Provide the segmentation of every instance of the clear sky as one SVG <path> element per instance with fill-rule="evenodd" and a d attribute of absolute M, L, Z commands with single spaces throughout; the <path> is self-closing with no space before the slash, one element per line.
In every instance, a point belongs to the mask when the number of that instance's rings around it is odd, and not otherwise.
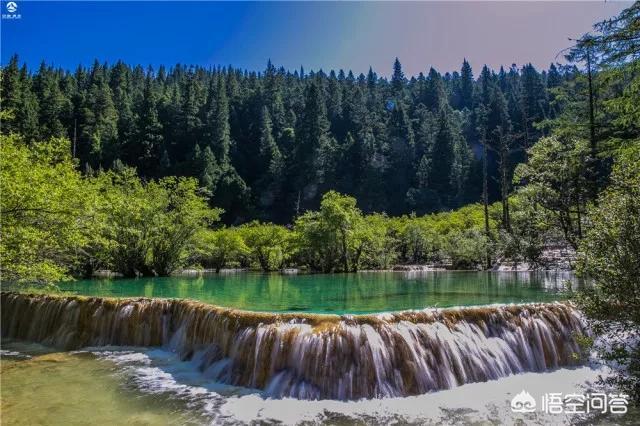
<path fill-rule="evenodd" d="M 576 37 L 589 30 L 594 22 L 613 16 L 632 3 L 615 1 L 569 2 L 526 2 L 318 3 L 289 3 L 139 2 L 43 2 L 15 0 L 21 20 L 1 20 L 1 60 L 4 65 L 15 52 L 31 67 L 37 67 L 42 60 L 67 69 L 74 69 L 79 63 L 90 65 L 94 59 L 111 62 L 121 59 L 128 63 L 157 66 L 163 64 L 231 65 L 252 70 L 263 70 L 269 57 L 274 64 L 292 70 L 304 66 L 305 70 L 352 69 L 355 73 L 366 72 L 370 65 L 380 74 L 389 76 L 394 58 L 398 56 L 407 75 L 414 75 L 432 66 L 443 72 L 458 69 L 465 56 L 477 71 L 485 63 L 494 68 L 531 62 L 537 67 L 546 68 L 551 62 L 563 60 L 558 51 L 568 46 L 568 37 Z M 7 14 L 6 1 L 2 0 L 2 13 Z"/>

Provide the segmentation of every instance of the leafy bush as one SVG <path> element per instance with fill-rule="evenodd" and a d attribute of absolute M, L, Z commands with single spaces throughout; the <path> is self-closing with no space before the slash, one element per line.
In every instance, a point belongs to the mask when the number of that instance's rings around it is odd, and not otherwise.
<path fill-rule="evenodd" d="M 239 230 L 247 246 L 252 262 L 257 263 L 263 271 L 272 271 L 282 269 L 291 257 L 292 253 L 292 232 L 286 228 L 282 226 L 257 222 L 252 222 L 242 226 Z"/>
<path fill-rule="evenodd" d="M 205 267 L 210 268 L 214 268 L 217 272 L 233 263 L 240 264 L 245 256 L 249 254 L 249 249 L 246 245 L 240 232 L 235 228 L 223 228 L 218 230 L 212 230 L 208 229 L 202 230 L 196 235 L 196 247 L 194 255 L 194 260 L 201 263 Z"/>

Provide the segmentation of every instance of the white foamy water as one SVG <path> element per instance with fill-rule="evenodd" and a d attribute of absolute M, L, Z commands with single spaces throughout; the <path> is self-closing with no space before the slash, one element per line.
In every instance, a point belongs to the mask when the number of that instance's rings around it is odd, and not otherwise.
<path fill-rule="evenodd" d="M 250 424 L 255 422 L 293 424 L 310 423 L 315 424 L 334 423 L 338 421 L 369 424 L 409 423 L 424 424 L 456 424 L 489 423 L 510 424 L 521 421 L 525 424 L 568 424 L 585 418 L 567 414 L 545 414 L 540 411 L 525 414 L 513 413 L 510 405 L 512 397 L 524 390 L 539 402 L 545 393 L 580 394 L 588 393 L 600 375 L 609 373 L 602 367 L 581 367 L 569 369 L 560 369 L 544 373 L 525 373 L 487 382 L 467 384 L 453 389 L 407 397 L 368 399 L 353 401 L 319 400 L 314 401 L 291 398 L 274 399 L 266 397 L 264 392 L 237 388 L 205 381 L 194 363 L 178 361 L 173 353 L 158 350 L 143 353 L 133 352 L 109 352 L 92 351 L 97 357 L 118 364 L 120 374 L 126 376 L 139 392 L 181 399 L 190 409 L 198 411 L 204 423 L 217 424 Z"/>
<path fill-rule="evenodd" d="M 455 389 L 442 391 L 411 397 L 375 399 L 349 402 L 331 401 L 304 401 L 286 398 L 281 400 L 263 399 L 256 395 L 227 399 L 221 408 L 221 415 L 246 423 L 261 420 L 294 424 L 302 422 L 321 422 L 344 418 L 369 424 L 375 423 L 386 424 L 393 422 L 406 423 L 441 423 L 445 424 L 487 422 L 511 423 L 521 420 L 527 424 L 536 424 L 566 423 L 571 421 L 571 415 L 545 415 L 541 413 L 521 414 L 512 413 L 510 406 L 511 398 L 524 389 L 538 400 L 547 392 L 575 393 L 583 393 L 587 388 L 588 383 L 596 379 L 599 373 L 587 367 L 574 369 L 566 369 L 545 373 L 528 373 L 487 382 L 464 385 Z"/>
<path fill-rule="evenodd" d="M 16 351 L 1 349 L 0 350 L 0 358 L 10 358 L 27 359 L 31 357 L 30 355 Z"/>

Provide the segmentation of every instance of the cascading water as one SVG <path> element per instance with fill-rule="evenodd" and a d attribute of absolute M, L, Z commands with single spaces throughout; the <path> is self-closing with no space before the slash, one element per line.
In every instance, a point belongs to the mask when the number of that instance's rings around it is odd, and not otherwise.
<path fill-rule="evenodd" d="M 222 383 L 260 389 L 272 397 L 293 397 L 303 399 L 353 399 L 413 395 L 455 387 L 467 383 L 491 380 L 522 372 L 536 372 L 576 363 L 577 336 L 586 332 L 579 314 L 571 305 L 562 303 L 489 306 L 351 316 L 255 313 L 223 308 L 191 301 L 155 299 L 111 299 L 1 293 L 2 337 L 33 341 L 68 349 L 92 346 L 164 346 L 197 365 L 205 377 Z"/>

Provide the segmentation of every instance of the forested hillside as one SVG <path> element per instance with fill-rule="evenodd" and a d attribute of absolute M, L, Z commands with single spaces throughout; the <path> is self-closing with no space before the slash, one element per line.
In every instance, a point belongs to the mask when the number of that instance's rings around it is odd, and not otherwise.
<path fill-rule="evenodd" d="M 545 71 L 536 70 L 531 64 L 494 71 L 484 67 L 476 76 L 466 60 L 459 71 L 442 74 L 432 69 L 413 77 L 405 76 L 396 58 L 391 79 L 382 78 L 371 69 L 367 75 L 341 71 L 291 72 L 268 64 L 265 71 L 259 73 L 230 68 L 208 68 L 180 65 L 156 70 L 122 63 L 106 64 L 96 61 L 91 68 L 78 67 L 73 73 L 43 63 L 37 71 L 29 70 L 15 55 L 2 71 L 2 109 L 14 112 L 14 119 L 3 122 L 2 133 L 20 133 L 29 142 L 60 136 L 70 139 L 70 149 L 84 172 L 133 166 L 144 179 L 176 175 L 196 177 L 212 206 L 224 208 L 224 222 L 237 224 L 253 219 L 287 223 L 306 210 L 318 208 L 322 194 L 331 189 L 356 197 L 363 212 L 387 212 L 390 216 L 414 212 L 419 214 L 456 208 L 482 199 L 483 148 L 486 144 L 488 202 L 497 201 L 509 192 L 515 165 L 525 160 L 525 150 L 548 131 L 548 121 L 556 118 L 565 105 L 557 89 L 563 85 L 584 85 L 584 77 L 576 66 L 552 66 Z"/>

